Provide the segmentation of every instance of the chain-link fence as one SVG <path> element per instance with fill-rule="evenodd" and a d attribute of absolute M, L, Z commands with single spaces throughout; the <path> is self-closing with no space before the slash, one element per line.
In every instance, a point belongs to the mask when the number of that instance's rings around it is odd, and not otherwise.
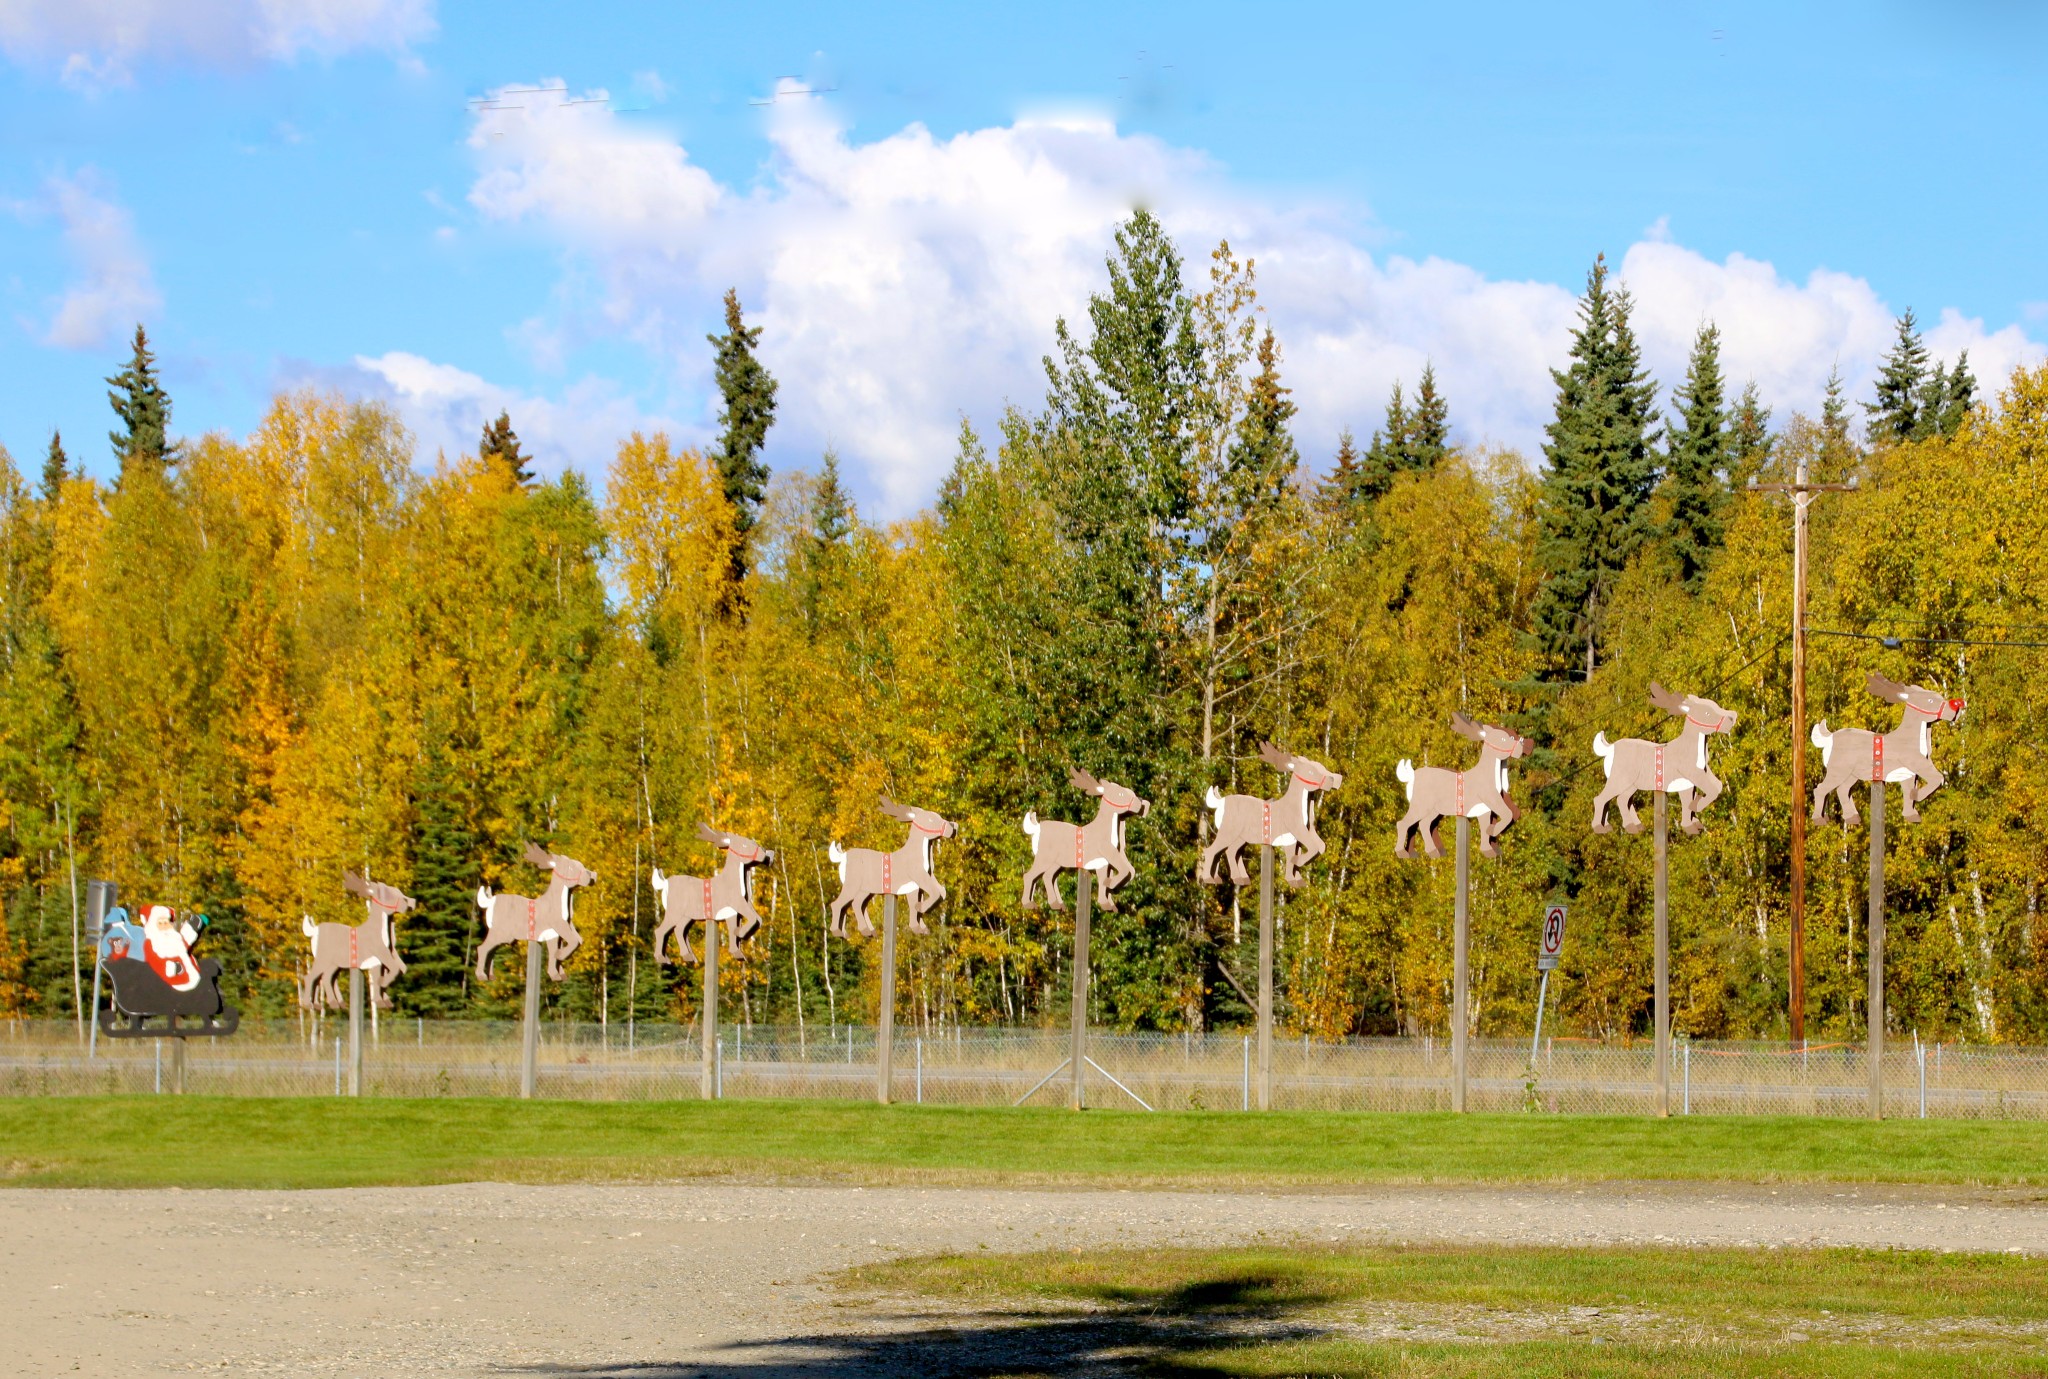
<path fill-rule="evenodd" d="M 1677 1041 L 1672 1051 L 1672 1113 L 1867 1115 L 1868 1073 L 1862 1044 L 1822 1044 L 1794 1052 L 1782 1044 Z M 899 1101 L 965 1105 L 1060 1104 L 1070 1093 L 1065 1029 L 904 1029 L 894 1039 L 893 1097 Z M 1657 1104 L 1650 1044 L 1548 1040 L 1532 1064 L 1526 1041 L 1477 1039 L 1469 1043 L 1467 1104 L 1472 1110 L 1650 1114 Z M 1244 1033 L 1155 1034 L 1090 1031 L 1086 1093 L 1090 1105 L 1237 1111 L 1257 1104 L 1256 1043 Z M 1279 1110 L 1448 1110 L 1452 1067 L 1448 1042 L 1432 1038 L 1325 1041 L 1282 1037 L 1273 1052 L 1272 1103 Z M 544 1023 L 539 1034 L 536 1086 L 543 1097 L 600 1100 L 695 1098 L 703 1083 L 702 1038 L 694 1026 Z M 2048 1119 L 2048 1049 L 1923 1043 L 1894 1038 L 1884 1055 L 1887 1116 Z M 521 1044 L 518 1024 L 386 1018 L 364 1032 L 362 1092 L 374 1096 L 511 1096 L 520 1088 Z M 869 1099 L 877 1084 L 875 1030 L 867 1026 L 807 1027 L 722 1028 L 710 1076 L 715 1096 Z M 181 1082 L 188 1092 L 235 1095 L 340 1095 L 348 1085 L 346 1022 L 332 1017 L 317 1021 L 246 1021 L 231 1038 L 186 1040 Z M 70 1022 L 12 1021 L 0 1025 L 0 1094 L 19 1096 L 170 1092 L 180 1080 L 172 1041 L 99 1038 L 91 1051 Z"/>

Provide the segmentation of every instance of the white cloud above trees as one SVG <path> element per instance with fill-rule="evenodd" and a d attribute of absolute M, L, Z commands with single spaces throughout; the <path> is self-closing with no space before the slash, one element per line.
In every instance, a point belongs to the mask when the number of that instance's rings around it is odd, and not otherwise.
<path fill-rule="evenodd" d="M 20 65 L 52 67 L 68 85 L 87 90 L 129 82 L 136 66 L 147 60 L 193 61 L 236 67 L 259 61 L 295 61 L 303 57 L 333 58 L 365 48 L 403 55 L 436 32 L 434 0 L 0 0 L 0 50 Z"/>
<path fill-rule="evenodd" d="M 1153 207 L 1179 242 L 1194 283 L 1219 237 L 1258 261 L 1261 294 L 1284 346 L 1304 454 L 1325 457 L 1342 425 L 1370 432 L 1394 378 L 1411 384 L 1433 360 L 1462 441 L 1514 445 L 1534 458 L 1552 399 L 1551 368 L 1564 363 L 1581 283 L 1504 282 L 1466 264 L 1369 252 L 1364 216 L 1354 208 L 1285 201 L 1245 189 L 1204 156 L 1087 116 L 1031 119 L 939 139 L 919 125 L 857 143 L 821 102 L 786 99 L 768 110 L 769 157 L 753 185 L 722 185 L 672 137 L 616 118 L 604 105 L 549 102 L 479 114 L 469 140 L 479 168 L 469 200 L 485 220 L 538 228 L 570 256 L 552 328 L 563 341 L 627 338 L 659 353 L 686 387 L 708 392 L 708 346 L 719 294 L 737 285 L 753 323 L 765 326 L 762 357 L 784 383 L 773 450 L 796 464 L 832 444 L 889 514 L 925 503 L 949 460 L 962 412 L 987 430 L 1006 399 L 1036 405 L 1056 316 L 1081 317 L 1117 224 L 1139 203 Z M 1736 386 L 1751 376 L 1779 415 L 1815 409 L 1834 366 L 1860 395 L 1890 340 L 1895 307 L 1862 278 L 1822 268 L 1799 280 L 1740 253 L 1717 262 L 1673 241 L 1661 223 L 1617 256 L 1650 367 L 1666 389 L 1679 380 L 1696 326 L 1711 318 L 1722 328 L 1725 370 Z M 1964 347 L 1988 389 L 2042 348 L 2021 331 L 1923 307 L 1930 346 L 1945 359 Z"/>
<path fill-rule="evenodd" d="M 41 195 L 16 206 L 17 213 L 33 220 L 54 219 L 73 273 L 38 333 L 45 344 L 73 350 L 104 350 L 163 305 L 151 265 L 135 231 L 132 215 L 97 172 L 88 168 L 73 174 L 58 173 L 46 179 Z"/>

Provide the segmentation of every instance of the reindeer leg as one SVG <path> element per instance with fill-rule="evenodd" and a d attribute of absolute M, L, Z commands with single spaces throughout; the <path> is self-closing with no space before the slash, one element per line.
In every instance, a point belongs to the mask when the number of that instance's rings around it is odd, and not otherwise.
<path fill-rule="evenodd" d="M 863 937 L 871 937 L 875 932 L 873 925 L 869 919 L 867 911 L 868 898 L 864 898 L 852 911 L 857 919 L 859 929 Z"/>
<path fill-rule="evenodd" d="M 1022 911 L 1029 912 L 1035 908 L 1033 893 L 1034 887 L 1040 877 L 1035 858 L 1034 865 L 1024 873 L 1020 907 Z"/>
<path fill-rule="evenodd" d="M 685 920 L 675 926 L 674 931 L 680 950 L 682 964 L 693 966 L 697 965 L 698 959 L 688 939 L 689 921 Z"/>
<path fill-rule="evenodd" d="M 1398 858 L 1409 858 L 1412 854 L 1408 846 L 1409 836 L 1416 823 L 1417 814 L 1412 810 L 1397 823 L 1394 854 Z"/>
<path fill-rule="evenodd" d="M 1611 788 L 1600 793 L 1593 802 L 1593 815 L 1591 830 L 1597 834 L 1607 834 L 1613 829 L 1606 819 L 1609 807 L 1615 797 Z"/>
<path fill-rule="evenodd" d="M 1242 846 L 1227 853 L 1233 885 L 1244 886 L 1250 882 L 1250 874 L 1243 859 Z"/>
<path fill-rule="evenodd" d="M 1844 828 L 1855 828 L 1860 821 L 1861 815 L 1853 797 L 1853 780 L 1844 781 L 1837 791 L 1837 796 L 1842 809 Z"/>
<path fill-rule="evenodd" d="M 739 915 L 735 915 L 724 921 L 727 951 L 730 958 L 736 961 L 743 959 L 738 940 Z"/>
<path fill-rule="evenodd" d="M 1825 823 L 1825 797 L 1831 787 L 1826 779 L 1815 786 L 1812 792 L 1812 806 L 1809 820 L 1814 823 Z"/>

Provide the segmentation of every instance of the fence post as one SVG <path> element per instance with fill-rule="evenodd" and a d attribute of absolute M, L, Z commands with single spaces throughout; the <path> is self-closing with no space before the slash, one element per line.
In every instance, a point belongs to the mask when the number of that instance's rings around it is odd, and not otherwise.
<path fill-rule="evenodd" d="M 1927 1114 L 1926 1097 L 1926 1046 L 1918 1041 L 1916 1032 L 1915 1039 L 1919 1081 L 1919 1118 L 1925 1119 Z"/>
<path fill-rule="evenodd" d="M 915 1102 L 922 1105 L 922 1037 L 918 1036 L 915 1041 Z"/>
<path fill-rule="evenodd" d="M 1683 1043 L 1682 1076 L 1682 1114 L 1690 1116 L 1690 1064 L 1691 1042 L 1689 1036 Z"/>
<path fill-rule="evenodd" d="M 1241 1109 L 1247 1112 L 1250 1108 L 1250 1095 L 1251 1039 L 1246 1035 L 1244 1042 Z"/>
<path fill-rule="evenodd" d="M 153 1041 L 155 1048 L 155 1082 L 154 1087 L 155 1093 L 160 1095 L 162 1091 L 162 1040 Z"/>
<path fill-rule="evenodd" d="M 342 1095 L 342 1083 L 343 1079 L 342 1064 L 342 1036 L 337 1032 L 334 1048 L 334 1095 L 338 1097 Z"/>

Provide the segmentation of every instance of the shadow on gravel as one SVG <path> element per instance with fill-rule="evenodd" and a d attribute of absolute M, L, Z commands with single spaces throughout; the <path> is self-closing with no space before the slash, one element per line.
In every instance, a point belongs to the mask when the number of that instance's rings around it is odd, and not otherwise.
<path fill-rule="evenodd" d="M 1289 1316 L 1323 1299 L 1296 1296 L 1281 1304 L 1271 1298 L 1273 1280 L 1249 1276 L 1206 1280 L 1138 1302 L 1084 1315 L 994 1311 L 943 1316 L 894 1313 L 879 1331 L 816 1333 L 736 1343 L 711 1360 L 519 1366 L 502 1371 L 555 1379 L 821 1379 L 842 1376 L 931 1376 L 935 1379 L 994 1379 L 998 1376 L 1141 1373 L 1152 1379 L 1213 1379 L 1223 1372 L 1201 1364 L 1201 1354 L 1257 1342 L 1309 1340 L 1325 1333 L 1325 1328 Z M 877 1325 L 877 1319 L 855 1317 L 849 1322 Z"/>

